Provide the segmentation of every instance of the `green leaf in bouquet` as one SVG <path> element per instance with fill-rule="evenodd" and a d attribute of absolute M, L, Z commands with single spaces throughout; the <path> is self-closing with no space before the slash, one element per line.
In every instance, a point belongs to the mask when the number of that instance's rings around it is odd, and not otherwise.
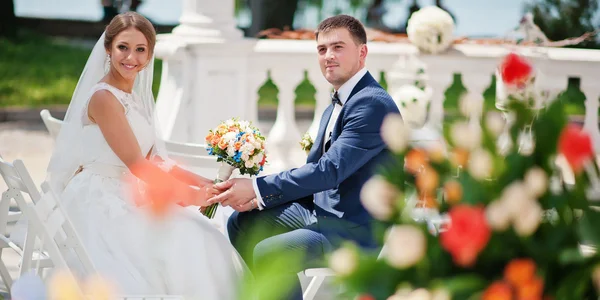
<path fill-rule="evenodd" d="M 588 209 L 590 204 L 587 198 L 586 194 L 586 190 L 589 181 L 585 174 L 576 175 L 575 181 L 575 185 L 570 188 L 567 193 L 570 207 L 580 209 Z"/>
<path fill-rule="evenodd" d="M 389 182 L 393 184 L 401 191 L 405 191 L 406 174 L 404 170 L 404 154 L 395 154 L 386 164 L 382 164 L 377 167 L 377 171 L 376 173 L 381 175 Z"/>
<path fill-rule="evenodd" d="M 347 289 L 349 294 L 354 295 L 367 293 L 378 299 L 385 299 L 394 293 L 399 283 L 409 281 L 414 272 L 410 270 L 404 270 L 402 271 L 394 269 L 382 260 L 376 260 L 376 257 L 372 257 L 366 258 L 362 256 L 360 257 L 358 270 L 351 275 L 343 279 L 343 284 Z"/>
<path fill-rule="evenodd" d="M 569 248 L 561 250 L 558 257 L 558 262 L 561 264 L 565 265 L 572 264 L 576 264 L 585 262 L 585 258 L 578 247 L 574 248 Z"/>
<path fill-rule="evenodd" d="M 522 180 L 524 174 L 533 164 L 530 158 L 521 155 L 518 153 L 514 152 L 505 157 L 505 172 L 498 178 L 498 182 L 497 184 L 501 187 L 505 187 L 514 182 L 518 180 Z"/>
<path fill-rule="evenodd" d="M 587 209 L 581 218 L 578 222 L 578 232 L 581 239 L 584 243 L 589 243 L 593 245 L 600 245 L 600 212 L 591 209 Z"/>
<path fill-rule="evenodd" d="M 591 281 L 591 277 L 592 269 L 594 265 L 590 264 L 589 266 L 583 267 L 571 268 L 563 272 L 569 275 L 567 275 L 563 278 L 557 286 L 555 294 L 555 300 L 589 299 L 584 296 L 593 288 Z"/>
<path fill-rule="evenodd" d="M 486 199 L 485 188 L 482 183 L 476 180 L 466 172 L 462 172 L 459 177 L 459 181 L 463 187 L 463 191 L 469 191 L 463 193 L 461 203 L 475 205 L 485 203 L 493 199 Z"/>
<path fill-rule="evenodd" d="M 453 297 L 453 299 L 467 299 L 474 294 L 483 290 L 488 285 L 488 281 L 479 274 L 464 274 L 450 278 L 446 278 L 434 281 L 432 285 L 435 288 L 443 288 L 447 290 Z"/>

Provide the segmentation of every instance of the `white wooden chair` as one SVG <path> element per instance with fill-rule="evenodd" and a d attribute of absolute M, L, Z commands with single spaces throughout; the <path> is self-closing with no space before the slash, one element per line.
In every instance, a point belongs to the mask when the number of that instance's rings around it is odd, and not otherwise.
<path fill-rule="evenodd" d="M 50 110 L 44 109 L 40 112 L 40 114 L 41 118 L 50 134 L 55 140 L 60 131 L 61 126 L 63 121 L 59 119 L 53 117 L 49 111 Z"/>
<path fill-rule="evenodd" d="M 72 258 L 76 258 L 79 263 L 78 267 L 86 274 L 96 274 L 96 269 L 68 217 L 62 208 L 58 197 L 46 181 L 41 185 L 43 194 L 35 204 L 29 206 L 24 212 L 32 228 L 36 238 L 40 240 L 39 246 L 47 252 L 52 263 L 55 269 L 72 273 L 72 271 L 66 261 L 66 257 Z M 30 247 L 35 247 L 37 243 L 25 244 L 25 248 Z"/>
<path fill-rule="evenodd" d="M 31 202 L 36 203 L 40 198 L 40 194 L 24 164 L 21 160 L 16 160 L 12 163 L 6 162 L 0 156 L 0 174 L 9 188 L 3 192 L 0 201 L 0 242 L 0 261 L 3 248 L 10 248 L 16 252 L 21 258 L 20 267 L 20 276 L 30 269 L 32 263 L 36 262 L 40 268 L 45 268 L 52 267 L 52 264 L 48 257 L 41 251 L 34 252 L 31 248 L 27 248 L 23 245 L 17 245 L 10 234 L 7 230 L 9 225 L 14 225 L 23 214 L 23 210 L 27 208 L 27 202 L 23 194 L 28 195 Z M 8 290 L 12 284 L 12 279 L 8 272 L 5 264 L 2 260 L 0 263 L 0 274 Z M 31 245 L 35 237 L 29 225 L 25 234 L 25 245 L 29 239 Z M 16 212 L 10 211 L 10 205 L 12 201 L 16 202 L 19 211 Z"/>

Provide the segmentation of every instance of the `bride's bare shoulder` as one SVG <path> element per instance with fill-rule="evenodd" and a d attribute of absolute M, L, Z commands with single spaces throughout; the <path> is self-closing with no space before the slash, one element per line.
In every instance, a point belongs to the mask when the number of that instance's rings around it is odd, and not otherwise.
<path fill-rule="evenodd" d="M 108 90 L 104 89 L 100 89 L 95 91 L 91 97 L 88 106 L 88 116 L 93 123 L 95 119 L 101 116 L 109 116 L 121 113 L 122 114 L 126 111 L 122 103 L 118 100 L 116 96 Z"/>

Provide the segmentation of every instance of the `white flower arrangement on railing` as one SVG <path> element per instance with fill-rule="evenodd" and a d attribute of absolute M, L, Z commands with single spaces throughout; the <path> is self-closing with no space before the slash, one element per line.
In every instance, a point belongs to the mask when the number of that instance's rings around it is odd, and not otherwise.
<path fill-rule="evenodd" d="M 454 40 L 454 31 L 455 25 L 453 20 L 449 13 L 435 6 L 427 6 L 412 14 L 407 25 L 407 34 L 410 41 L 412 43 L 422 51 L 427 53 L 436 54 L 443 52 L 451 46 Z"/>
<path fill-rule="evenodd" d="M 408 127 L 415 129 L 423 127 L 427 120 L 432 93 L 432 90 L 429 86 L 422 89 L 414 85 L 406 84 L 408 85 L 403 85 L 392 91 L 392 97 L 396 103 L 404 120 Z"/>

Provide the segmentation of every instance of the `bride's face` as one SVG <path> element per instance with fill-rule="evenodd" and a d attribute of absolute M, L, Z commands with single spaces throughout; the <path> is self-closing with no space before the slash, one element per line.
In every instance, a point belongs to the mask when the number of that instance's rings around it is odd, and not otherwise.
<path fill-rule="evenodd" d="M 119 33 L 114 39 L 110 50 L 111 62 L 111 70 L 118 72 L 123 77 L 127 79 L 134 80 L 136 75 L 146 66 L 149 60 L 149 55 L 148 42 L 142 32 L 134 28 L 129 28 Z"/>

